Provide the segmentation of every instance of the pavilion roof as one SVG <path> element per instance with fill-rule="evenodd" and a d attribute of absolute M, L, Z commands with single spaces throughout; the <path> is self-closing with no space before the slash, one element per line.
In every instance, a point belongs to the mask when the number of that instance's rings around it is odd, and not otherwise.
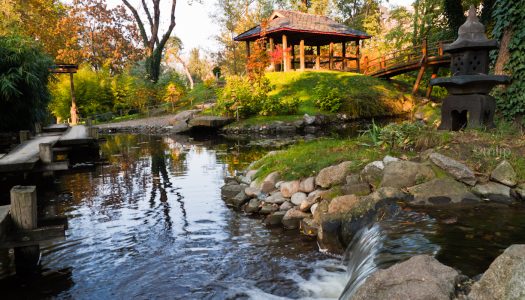
<path fill-rule="evenodd" d="M 296 11 L 275 10 L 269 19 L 264 34 L 269 34 L 282 31 L 321 35 L 336 36 L 340 38 L 361 39 L 367 39 L 372 37 L 364 32 L 353 29 L 343 24 L 341 24 L 325 16 L 304 13 Z M 261 37 L 261 24 L 248 30 L 234 38 L 235 41 L 253 40 Z"/>

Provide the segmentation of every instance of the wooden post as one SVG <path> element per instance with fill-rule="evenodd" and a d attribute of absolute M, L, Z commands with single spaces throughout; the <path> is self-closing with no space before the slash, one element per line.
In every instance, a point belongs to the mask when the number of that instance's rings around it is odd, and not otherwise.
<path fill-rule="evenodd" d="M 89 130 L 89 137 L 90 137 L 94 139 L 98 139 L 99 135 L 99 132 L 97 127 L 90 127 Z"/>
<path fill-rule="evenodd" d="M 316 69 L 319 70 L 321 69 L 320 66 L 321 47 L 320 45 L 317 45 L 316 50 Z"/>
<path fill-rule="evenodd" d="M 86 120 L 86 126 L 91 127 L 92 125 L 92 118 L 90 117 L 89 116 Z"/>
<path fill-rule="evenodd" d="M 246 69 L 247 73 L 249 71 L 248 69 L 248 65 L 250 54 L 251 56 L 250 51 L 250 45 L 249 41 L 246 41 Z"/>
<path fill-rule="evenodd" d="M 35 134 L 41 134 L 42 132 L 42 127 L 41 123 L 37 122 L 36 124 L 35 122 Z"/>
<path fill-rule="evenodd" d="M 19 135 L 20 143 L 22 143 L 29 140 L 30 134 L 31 133 L 27 130 L 23 130 L 19 132 Z"/>
<path fill-rule="evenodd" d="M 292 42 L 291 47 L 291 69 L 295 70 L 296 69 L 295 64 L 296 59 L 295 54 L 295 46 Z"/>
<path fill-rule="evenodd" d="M 342 42 L 342 71 L 346 71 L 347 70 L 346 67 L 346 42 Z"/>
<path fill-rule="evenodd" d="M 425 64 L 422 64 L 416 79 L 415 83 L 413 87 L 412 94 L 416 94 L 419 88 L 420 83 L 425 72 L 426 66 Z"/>
<path fill-rule="evenodd" d="M 32 230 L 37 228 L 37 207 L 36 186 L 15 186 L 10 190 L 11 202 L 11 210 L 10 212 L 13 223 L 14 229 L 18 231 Z M 17 272 L 27 272 L 33 270 L 38 264 L 40 256 L 40 249 L 38 245 L 34 246 L 28 246 L 15 248 L 15 261 Z"/>
<path fill-rule="evenodd" d="M 271 56 L 271 54 L 274 50 L 274 42 L 273 38 L 269 38 L 269 48 L 270 58 Z M 272 58 L 271 59 L 271 67 L 274 72 L 276 67 L 275 64 L 275 63 Z"/>
<path fill-rule="evenodd" d="M 369 60 L 368 56 L 365 56 L 364 59 L 364 72 L 362 73 L 366 74 L 368 73 L 369 61 Z"/>
<path fill-rule="evenodd" d="M 300 70 L 303 71 L 305 70 L 305 49 L 304 40 L 303 38 L 300 42 Z"/>
<path fill-rule="evenodd" d="M 360 47 L 359 40 L 357 40 L 356 43 L 356 60 L 357 72 L 360 73 L 361 73 L 360 64 Z"/>
<path fill-rule="evenodd" d="M 53 162 L 53 152 L 52 147 L 50 143 L 43 143 L 39 144 L 39 154 L 40 160 L 44 163 L 48 164 Z"/>
<path fill-rule="evenodd" d="M 439 68 L 439 66 L 434 66 L 432 69 L 431 79 L 433 79 L 437 78 L 438 75 L 437 75 Z M 429 84 L 427 88 L 426 97 L 426 98 L 430 99 L 432 93 L 433 87 L 433 86 Z"/>
<path fill-rule="evenodd" d="M 78 114 L 76 100 L 74 89 L 74 80 L 73 73 L 70 73 L 70 89 L 72 101 L 71 109 L 70 110 L 71 120 L 71 124 L 76 125 L 78 122 Z"/>
<path fill-rule="evenodd" d="M 332 70 L 333 68 L 333 57 L 334 47 L 334 43 L 332 42 L 330 42 L 329 47 L 329 69 Z"/>
<path fill-rule="evenodd" d="M 289 57 L 288 59 L 289 54 L 287 50 L 288 46 L 287 40 L 287 36 L 283 34 L 282 38 L 283 56 L 283 64 L 284 68 L 282 69 L 286 72 L 287 71 L 289 71 Z"/>

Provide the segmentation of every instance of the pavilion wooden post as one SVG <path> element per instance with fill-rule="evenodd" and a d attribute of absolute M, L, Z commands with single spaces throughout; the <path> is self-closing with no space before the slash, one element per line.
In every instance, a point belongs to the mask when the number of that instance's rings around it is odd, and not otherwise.
<path fill-rule="evenodd" d="M 71 124 L 76 125 L 78 122 L 78 114 L 76 100 L 74 89 L 74 82 L 73 73 L 70 73 L 70 89 L 72 101 L 71 109 L 70 110 L 71 120 Z"/>
<path fill-rule="evenodd" d="M 342 71 L 346 71 L 347 70 L 346 65 L 347 67 L 346 61 L 347 63 L 346 58 L 346 42 L 342 42 Z"/>
<path fill-rule="evenodd" d="M 334 43 L 332 42 L 330 42 L 329 47 L 329 69 L 332 70 L 333 68 L 333 61 L 334 47 Z"/>
<path fill-rule="evenodd" d="M 296 69 L 295 66 L 296 57 L 295 56 L 295 46 L 292 42 L 291 45 L 291 69 L 295 70 Z"/>
<path fill-rule="evenodd" d="M 248 41 L 246 41 L 246 63 L 247 61 L 246 68 L 247 73 L 249 71 L 248 68 L 248 64 L 251 53 L 250 52 L 250 42 Z"/>
<path fill-rule="evenodd" d="M 269 51 L 268 51 L 270 55 L 271 63 L 271 67 L 274 72 L 276 67 L 275 65 L 275 61 L 274 63 L 272 56 L 271 58 L 271 54 L 274 50 L 274 42 L 273 38 L 269 38 Z"/>
<path fill-rule="evenodd" d="M 316 69 L 319 70 L 320 70 L 320 63 L 321 51 L 321 47 L 322 46 L 318 45 L 316 47 Z"/>
<path fill-rule="evenodd" d="M 10 212 L 12 221 L 15 229 L 18 231 L 32 230 L 37 228 L 37 203 L 36 186 L 15 186 L 10 190 L 11 204 L 11 208 Z M 19 247 L 15 248 L 15 261 L 17 272 L 21 271 L 25 272 L 33 270 L 38 264 L 40 257 L 40 249 L 38 245 L 33 246 Z"/>
<path fill-rule="evenodd" d="M 361 72 L 360 67 L 360 49 L 359 40 L 357 40 L 356 43 L 356 64 L 357 72 L 359 73 Z"/>
<path fill-rule="evenodd" d="M 287 40 L 287 36 L 283 34 L 282 39 L 283 57 L 283 71 L 289 71 L 289 61 L 288 57 L 289 55 L 287 50 L 288 46 Z"/>
<path fill-rule="evenodd" d="M 305 70 L 305 50 L 304 39 L 301 39 L 300 42 L 300 70 L 303 71 Z"/>

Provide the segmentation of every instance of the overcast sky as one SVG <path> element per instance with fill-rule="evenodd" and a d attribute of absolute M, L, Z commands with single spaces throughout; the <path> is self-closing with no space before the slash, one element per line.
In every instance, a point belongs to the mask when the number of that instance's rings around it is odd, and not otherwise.
<path fill-rule="evenodd" d="M 190 5 L 187 0 L 178 0 L 176 11 L 176 26 L 174 31 L 177 36 L 180 37 L 184 44 L 184 49 L 186 53 L 191 49 L 196 47 L 206 51 L 216 51 L 218 47 L 215 37 L 220 30 L 217 24 L 215 24 L 210 16 L 216 9 L 216 0 L 202 0 L 202 4 L 194 3 Z M 168 15 L 170 10 L 171 0 L 161 0 L 163 20 L 168 20 Z M 391 0 L 387 3 L 391 5 L 400 5 L 407 6 L 411 4 L 414 0 Z M 121 4 L 122 0 L 106 0 L 111 5 Z M 138 8 L 139 0 L 132 0 L 131 3 L 136 3 Z"/>

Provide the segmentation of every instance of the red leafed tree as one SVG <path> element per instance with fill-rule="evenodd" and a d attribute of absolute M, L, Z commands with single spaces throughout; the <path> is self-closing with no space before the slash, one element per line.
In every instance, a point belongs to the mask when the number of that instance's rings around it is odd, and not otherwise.
<path fill-rule="evenodd" d="M 248 74 L 250 81 L 255 82 L 260 84 L 260 82 L 264 76 L 265 71 L 268 66 L 270 62 L 270 57 L 266 49 L 266 38 L 261 38 L 256 40 L 254 44 L 253 50 L 249 58 L 247 64 Z"/>

